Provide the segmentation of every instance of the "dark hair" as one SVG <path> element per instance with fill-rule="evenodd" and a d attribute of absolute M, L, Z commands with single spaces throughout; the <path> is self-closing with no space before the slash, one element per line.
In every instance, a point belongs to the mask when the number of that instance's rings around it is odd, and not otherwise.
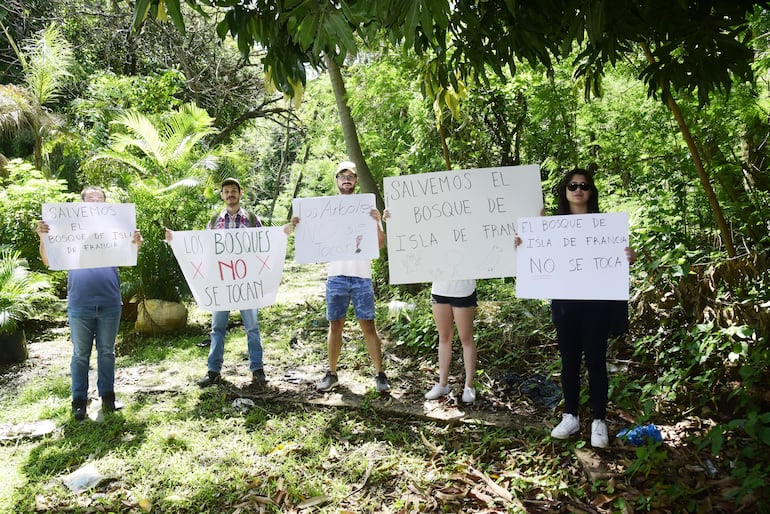
<path fill-rule="evenodd" d="M 90 191 L 97 191 L 101 193 L 104 200 L 106 200 L 106 194 L 102 188 L 98 186 L 86 186 L 81 192 L 81 200 L 85 200 L 86 193 Z"/>
<path fill-rule="evenodd" d="M 592 172 L 586 169 L 580 168 L 576 168 L 566 173 L 557 186 L 558 206 L 557 215 L 571 214 L 569 203 L 567 200 L 567 186 L 572 180 L 575 175 L 580 174 L 586 176 L 586 183 L 589 185 L 591 194 L 589 198 L 587 207 L 589 213 L 599 213 L 598 198 L 598 191 L 595 185 Z"/>

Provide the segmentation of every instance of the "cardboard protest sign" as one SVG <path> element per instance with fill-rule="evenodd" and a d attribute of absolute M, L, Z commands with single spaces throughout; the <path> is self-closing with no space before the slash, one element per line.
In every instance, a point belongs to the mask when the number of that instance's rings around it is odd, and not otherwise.
<path fill-rule="evenodd" d="M 49 225 L 49 232 L 42 237 L 50 268 L 54 270 L 66 270 L 115 266 L 135 266 L 137 261 L 137 245 L 131 243 L 136 226 L 135 204 L 122 204 L 87 202 L 76 203 L 47 203 L 42 205 L 42 220 Z"/>
<path fill-rule="evenodd" d="M 172 232 L 172 237 L 169 243 L 198 305 L 202 309 L 208 311 L 242 310 L 269 306 L 275 302 L 284 264 L 287 238 L 281 227 L 262 227 L 256 228 L 226 229 Z"/>
<path fill-rule="evenodd" d="M 295 228 L 295 261 L 299 263 L 316 263 L 346 260 L 368 260 L 379 257 L 379 246 L 377 234 L 377 222 L 370 216 L 370 211 L 376 207 L 374 194 L 358 194 L 354 195 L 340 195 L 310 198 L 295 198 L 292 203 L 293 214 L 301 219 Z"/>
<path fill-rule="evenodd" d="M 539 167 L 532 165 L 425 173 L 384 178 L 384 195 L 390 217 L 387 221 L 387 232 L 390 279 L 391 284 L 514 276 L 516 271 L 516 251 L 515 247 L 516 221 L 520 216 L 536 216 L 543 208 Z"/>
<path fill-rule="evenodd" d="M 519 247 L 519 263 L 516 281 L 516 295 L 522 298 L 627 300 L 629 296 L 629 264 L 624 250 L 629 244 L 628 213 L 594 214 L 523 218 L 519 220 L 520 236 L 523 242 Z"/>

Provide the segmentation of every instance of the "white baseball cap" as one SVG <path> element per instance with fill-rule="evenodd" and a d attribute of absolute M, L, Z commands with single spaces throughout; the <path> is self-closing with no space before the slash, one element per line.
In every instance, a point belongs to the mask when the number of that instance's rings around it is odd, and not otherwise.
<path fill-rule="evenodd" d="M 342 170 L 348 170 L 357 176 L 356 168 L 356 164 L 351 161 L 343 161 L 336 167 L 335 178 Z"/>

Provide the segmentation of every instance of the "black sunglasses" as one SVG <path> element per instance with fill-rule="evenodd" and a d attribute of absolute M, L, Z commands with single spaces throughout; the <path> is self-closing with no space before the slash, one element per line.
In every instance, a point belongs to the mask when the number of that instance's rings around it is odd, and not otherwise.
<path fill-rule="evenodd" d="M 570 191 L 575 191 L 579 188 L 583 191 L 589 191 L 590 189 L 590 185 L 585 182 L 576 183 L 578 182 L 572 182 L 567 185 L 567 189 Z"/>

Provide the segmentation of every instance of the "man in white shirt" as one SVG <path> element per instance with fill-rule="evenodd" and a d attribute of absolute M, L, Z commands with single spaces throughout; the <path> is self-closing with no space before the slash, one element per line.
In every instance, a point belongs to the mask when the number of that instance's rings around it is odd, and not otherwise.
<path fill-rule="evenodd" d="M 365 340 L 366 346 L 374 367 L 377 392 L 384 393 L 390 390 L 387 378 L 382 368 L 382 344 L 374 323 L 375 313 L 374 292 L 372 284 L 371 262 L 366 260 L 351 260 L 329 262 L 326 289 L 327 318 L 330 322 L 327 341 L 329 367 L 324 377 L 316 386 L 317 392 L 329 392 L 340 384 L 337 375 L 337 364 L 343 345 L 342 335 L 348 308 L 351 301 Z M 336 184 L 340 194 L 354 194 L 357 181 L 356 165 L 348 160 L 338 164 L 335 175 Z M 385 236 L 382 230 L 380 212 L 375 208 L 369 212 L 377 224 L 378 243 L 381 249 L 385 244 Z M 294 216 L 291 224 L 296 225 L 301 220 Z"/>

